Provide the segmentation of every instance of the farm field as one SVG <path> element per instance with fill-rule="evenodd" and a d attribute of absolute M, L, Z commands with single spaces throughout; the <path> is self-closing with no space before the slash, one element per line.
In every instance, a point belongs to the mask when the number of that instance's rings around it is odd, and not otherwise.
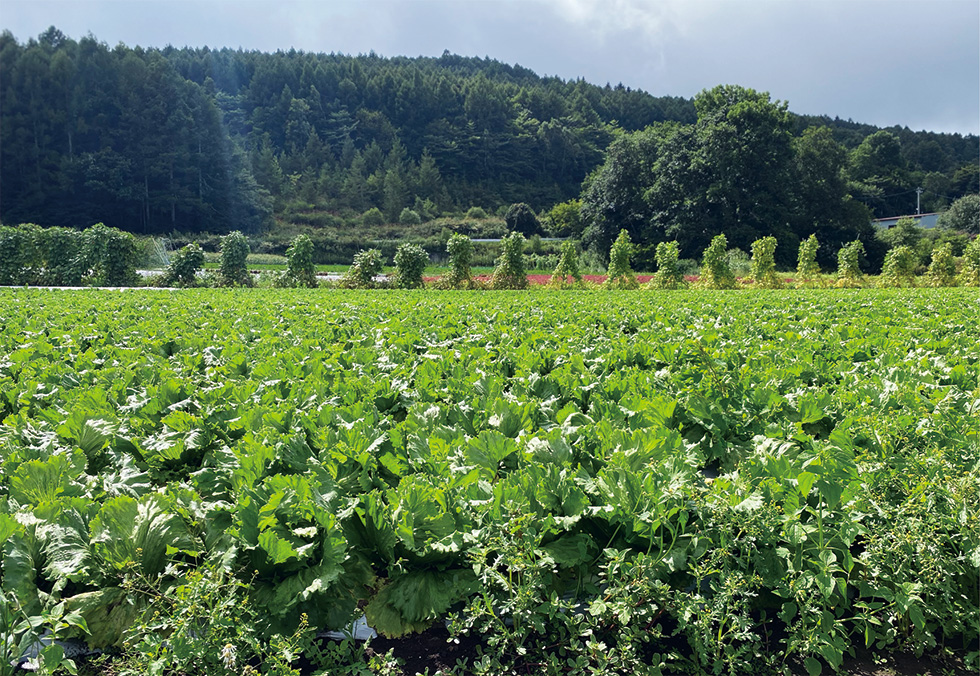
<path fill-rule="evenodd" d="M 449 635 L 475 644 L 455 673 L 544 674 L 830 672 L 854 651 L 902 651 L 952 657 L 977 669 L 980 592 L 980 310 L 976 289 L 689 292 L 437 292 L 191 289 L 166 293 L 39 290 L 0 290 L 0 530 L 4 616 L 114 651 L 112 673 L 392 673 L 352 642 L 317 644 L 316 629 L 344 630 L 361 616 L 384 637 L 403 637 L 448 622 Z M 34 636 L 0 630 L 0 673 Z"/>

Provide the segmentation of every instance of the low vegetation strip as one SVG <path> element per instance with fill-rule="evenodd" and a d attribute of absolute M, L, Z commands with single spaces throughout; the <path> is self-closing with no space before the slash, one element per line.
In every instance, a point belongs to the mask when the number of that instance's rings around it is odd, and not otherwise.
<path fill-rule="evenodd" d="M 559 293 L 350 292 L 315 295 L 297 290 L 190 289 L 180 294 L 0 290 L 0 527 L 3 613 L 2 664 L 7 665 L 44 630 L 107 650 L 110 673 L 298 673 L 371 673 L 382 668 L 351 643 L 316 644 L 316 629 L 342 629 L 361 616 L 385 637 L 407 636 L 448 620 L 450 635 L 479 637 L 479 647 L 453 673 L 720 673 L 836 669 L 853 650 L 940 652 L 977 666 L 980 577 L 980 454 L 976 291 L 971 289 L 787 290 L 783 292 Z M 39 658 L 53 664 L 65 658 L 53 644 Z"/>

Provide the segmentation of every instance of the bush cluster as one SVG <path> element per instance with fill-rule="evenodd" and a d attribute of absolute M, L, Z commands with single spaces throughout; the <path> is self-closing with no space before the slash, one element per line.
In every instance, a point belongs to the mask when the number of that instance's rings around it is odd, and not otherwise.
<path fill-rule="evenodd" d="M 132 234 L 108 227 L 100 223 L 82 231 L 63 228 L 44 228 L 31 224 L 14 227 L 0 226 L 0 285 L 38 285 L 71 286 L 87 283 L 103 286 L 133 286 L 139 281 L 136 271 L 138 252 L 136 240 Z"/>
<path fill-rule="evenodd" d="M 205 264 L 205 256 L 203 251 L 195 242 L 186 245 L 173 254 L 165 272 L 160 281 L 161 285 L 168 286 L 192 287 L 197 285 L 197 274 Z"/>
<path fill-rule="evenodd" d="M 723 234 L 719 234 L 713 238 L 709 246 L 703 254 L 701 284 L 707 288 L 722 290 L 735 288 L 735 275 L 730 266 L 726 256 L 727 252 L 727 237 Z"/>
<path fill-rule="evenodd" d="M 525 237 L 519 232 L 515 232 L 501 240 L 502 250 L 490 283 L 490 287 L 495 290 L 518 290 L 527 288 L 528 283 L 524 261 L 524 253 Z"/>
<path fill-rule="evenodd" d="M 247 259 L 250 252 L 250 248 L 247 238 L 239 231 L 235 231 L 222 238 L 221 245 L 221 253 L 219 273 L 219 283 L 223 286 L 254 286 L 253 281 L 247 267 Z"/>
<path fill-rule="evenodd" d="M 639 284 L 630 264 L 630 258 L 633 253 L 634 248 L 627 230 L 621 230 L 610 251 L 610 260 L 607 279 L 604 284 L 605 288 L 629 290 L 638 288 Z"/>
<path fill-rule="evenodd" d="M 657 289 L 671 290 L 680 288 L 685 284 L 679 264 L 679 244 L 676 240 L 670 242 L 662 242 L 657 245 L 655 255 L 658 269 L 651 283 L 651 287 Z"/>

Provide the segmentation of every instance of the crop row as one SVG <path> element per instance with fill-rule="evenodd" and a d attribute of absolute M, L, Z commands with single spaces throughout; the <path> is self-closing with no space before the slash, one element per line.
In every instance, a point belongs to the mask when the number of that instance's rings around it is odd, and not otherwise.
<path fill-rule="evenodd" d="M 738 672 L 804 661 L 811 671 L 837 666 L 856 647 L 950 650 L 976 664 L 980 557 L 980 447 L 975 423 L 979 405 L 976 292 L 938 289 L 846 292 L 615 294 L 352 293 L 314 297 L 294 291 L 190 291 L 180 294 L 31 291 L 0 291 L 0 527 L 4 594 L 28 617 L 74 614 L 76 630 L 93 646 L 118 648 L 138 661 L 169 659 L 149 636 L 168 599 L 207 574 L 230 580 L 269 637 L 294 636 L 301 626 L 342 629 L 361 614 L 385 636 L 407 636 L 449 616 L 455 633 L 485 636 L 498 669 L 535 664 L 541 673 L 616 673 L 664 668 Z M 271 673 L 269 662 L 229 623 L 214 638 Z M 196 618 L 195 636 L 219 622 Z"/>

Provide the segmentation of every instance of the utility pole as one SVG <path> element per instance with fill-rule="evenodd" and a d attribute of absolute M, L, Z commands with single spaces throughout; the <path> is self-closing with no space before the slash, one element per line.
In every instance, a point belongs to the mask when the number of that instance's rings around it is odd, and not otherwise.
<path fill-rule="evenodd" d="M 920 204 L 920 199 L 921 195 L 924 191 L 921 187 L 917 187 L 916 191 L 917 195 L 917 200 L 916 215 L 921 215 Z"/>

